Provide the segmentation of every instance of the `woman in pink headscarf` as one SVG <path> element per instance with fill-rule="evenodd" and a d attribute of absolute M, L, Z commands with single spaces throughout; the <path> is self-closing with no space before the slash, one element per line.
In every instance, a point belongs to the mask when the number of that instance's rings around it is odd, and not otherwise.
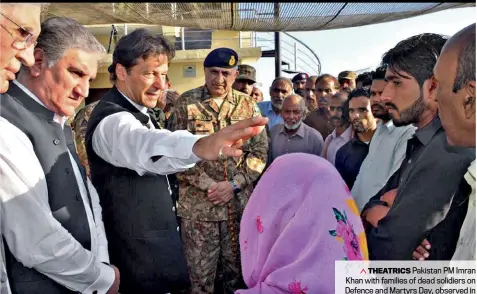
<path fill-rule="evenodd" d="M 357 208 L 345 184 L 337 170 L 325 159 L 312 155 L 294 152 L 277 158 L 260 180 L 251 197 L 244 211 L 241 222 L 240 243 L 243 277 L 249 289 L 236 291 L 236 294 L 300 293 L 317 294 L 334 293 L 334 261 L 339 260 L 368 260 L 365 234 Z"/>

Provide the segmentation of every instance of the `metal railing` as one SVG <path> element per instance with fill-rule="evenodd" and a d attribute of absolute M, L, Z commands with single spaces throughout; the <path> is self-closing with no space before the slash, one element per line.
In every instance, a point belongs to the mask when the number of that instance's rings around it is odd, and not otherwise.
<path fill-rule="evenodd" d="M 281 32 L 282 35 L 280 39 L 281 55 L 282 63 L 285 63 L 288 68 L 286 70 L 289 72 L 304 72 L 310 75 L 319 75 L 321 72 L 321 63 L 317 55 L 310 47 L 300 40 L 287 33 Z M 267 50 L 274 50 L 274 33 L 270 33 L 257 33 L 256 42 L 257 46 L 261 47 L 262 51 Z"/>
<path fill-rule="evenodd" d="M 236 44 L 232 47 L 245 48 L 261 47 L 262 51 L 275 50 L 274 37 L 274 33 L 240 32 L 238 37 L 220 38 L 212 37 L 212 30 L 192 29 L 180 28 L 173 33 L 164 35 L 173 41 L 176 50 L 185 50 L 212 49 L 213 44 L 228 43 L 231 41 Z M 281 60 L 285 67 L 281 69 L 288 73 L 299 72 L 304 72 L 313 75 L 319 75 L 321 72 L 321 63 L 316 53 L 308 46 L 304 42 L 289 34 L 282 31 L 281 44 Z M 115 26 L 114 39 L 117 40 L 124 35 L 131 31 L 126 24 L 122 26 Z M 114 49 L 110 48 L 111 52 Z M 110 38 L 111 41 L 113 33 Z"/>

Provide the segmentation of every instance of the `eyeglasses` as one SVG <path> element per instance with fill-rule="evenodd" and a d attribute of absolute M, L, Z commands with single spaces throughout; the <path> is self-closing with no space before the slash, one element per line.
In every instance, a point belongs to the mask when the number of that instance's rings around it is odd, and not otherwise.
<path fill-rule="evenodd" d="M 12 47 L 13 47 L 18 50 L 23 50 L 30 47 L 31 45 L 35 46 L 37 42 L 36 41 L 35 37 L 33 34 L 23 27 L 19 25 L 11 19 L 2 13 L 0 11 L 0 14 L 12 23 L 16 25 L 18 28 L 21 36 L 15 37 L 5 26 L 1 25 L 12 37 L 14 40 Z"/>

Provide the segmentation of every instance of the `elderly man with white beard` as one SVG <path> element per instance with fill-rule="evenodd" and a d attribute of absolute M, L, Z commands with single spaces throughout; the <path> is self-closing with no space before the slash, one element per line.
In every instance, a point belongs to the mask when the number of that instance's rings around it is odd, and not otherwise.
<path fill-rule="evenodd" d="M 288 96 L 283 100 L 282 107 L 280 114 L 283 118 L 284 124 L 279 124 L 273 127 L 270 132 L 270 140 L 271 142 L 269 154 L 269 162 L 282 155 L 290 153 L 308 153 L 320 156 L 322 152 L 324 143 L 322 135 L 318 131 L 302 122 L 304 118 L 306 110 L 306 105 L 303 97 L 297 94 L 293 94 Z"/>

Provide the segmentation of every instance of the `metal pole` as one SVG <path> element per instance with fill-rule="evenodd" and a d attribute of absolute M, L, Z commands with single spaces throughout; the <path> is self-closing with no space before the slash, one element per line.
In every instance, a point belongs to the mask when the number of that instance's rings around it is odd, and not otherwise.
<path fill-rule="evenodd" d="M 242 32 L 240 30 L 239 33 L 239 48 L 242 48 L 243 44 L 242 36 Z"/>
<path fill-rule="evenodd" d="M 274 33 L 275 37 L 275 76 L 276 78 L 281 76 L 281 57 L 280 38 L 280 32 L 276 32 Z"/>
<path fill-rule="evenodd" d="M 182 44 L 182 50 L 185 50 L 185 30 L 183 26 L 181 29 L 181 34 L 182 34 L 181 38 Z"/>
<path fill-rule="evenodd" d="M 127 35 L 128 33 L 128 27 L 126 23 L 124 25 L 124 35 Z"/>
<path fill-rule="evenodd" d="M 280 32 L 276 32 L 274 33 L 275 37 L 275 75 L 276 78 L 281 76 L 281 55 L 280 36 Z M 276 2 L 275 4 L 274 2 L 274 15 L 275 21 L 278 25 L 279 24 L 280 20 L 280 3 Z"/>

